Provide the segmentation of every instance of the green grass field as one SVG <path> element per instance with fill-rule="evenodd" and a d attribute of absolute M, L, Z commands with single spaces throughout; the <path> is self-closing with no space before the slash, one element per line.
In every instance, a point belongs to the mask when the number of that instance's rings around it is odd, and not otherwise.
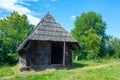
<path fill-rule="evenodd" d="M 62 69 L 58 70 L 42 71 L 37 72 L 33 71 L 28 71 L 20 72 L 19 69 L 18 65 L 14 66 L 8 66 L 0 67 L 0 80 L 120 80 L 120 60 L 113 60 L 97 61 L 87 61 L 81 60 L 83 61 L 74 62 L 75 68 L 71 69 Z"/>

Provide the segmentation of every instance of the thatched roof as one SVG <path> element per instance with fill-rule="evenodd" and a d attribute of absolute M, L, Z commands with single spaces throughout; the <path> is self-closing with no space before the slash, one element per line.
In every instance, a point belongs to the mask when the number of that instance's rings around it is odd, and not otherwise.
<path fill-rule="evenodd" d="M 18 48 L 17 51 L 18 51 L 24 47 L 26 43 L 30 40 L 34 40 L 47 41 L 53 41 L 68 42 L 78 42 L 62 27 L 61 26 L 57 21 L 56 23 L 56 21 L 50 13 L 47 13 L 43 18 L 32 32 L 23 42 Z"/>

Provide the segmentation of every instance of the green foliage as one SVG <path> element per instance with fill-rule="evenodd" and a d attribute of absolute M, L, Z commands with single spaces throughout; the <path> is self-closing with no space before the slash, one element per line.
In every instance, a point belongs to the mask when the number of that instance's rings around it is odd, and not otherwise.
<path fill-rule="evenodd" d="M 115 58 L 119 58 L 120 60 L 120 39 L 118 38 L 112 38 L 112 37 L 107 41 L 106 45 L 107 45 L 108 52 L 108 56 L 113 56 Z"/>
<path fill-rule="evenodd" d="M 103 55 L 103 53 L 106 37 L 105 31 L 106 27 L 105 28 L 106 24 L 107 23 L 103 22 L 102 17 L 101 15 L 94 12 L 90 12 L 86 13 L 83 13 L 79 18 L 78 16 L 75 22 L 75 27 L 71 32 L 71 33 L 75 39 L 77 39 L 80 44 L 80 45 L 82 49 L 82 52 L 81 50 L 80 54 L 85 55 L 86 55 L 86 58 L 89 59 L 95 59 L 99 57 L 101 56 L 99 55 Z"/>
<path fill-rule="evenodd" d="M 12 64 L 16 63 L 18 59 L 18 55 L 16 51 L 16 50 L 18 46 L 26 37 L 32 30 L 33 29 L 33 25 L 29 24 L 28 19 L 27 21 L 27 16 L 25 14 L 21 15 L 16 12 L 12 12 L 10 16 L 8 16 L 5 18 L 0 20 L 0 62 L 3 62 L 3 64 Z"/>

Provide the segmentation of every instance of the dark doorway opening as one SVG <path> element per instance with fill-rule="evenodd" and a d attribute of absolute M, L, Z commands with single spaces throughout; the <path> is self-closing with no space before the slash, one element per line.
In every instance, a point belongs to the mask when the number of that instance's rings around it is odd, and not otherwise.
<path fill-rule="evenodd" d="M 58 43 L 52 43 L 52 47 L 51 56 L 51 64 L 62 64 L 63 62 L 63 49 L 62 44 Z"/>

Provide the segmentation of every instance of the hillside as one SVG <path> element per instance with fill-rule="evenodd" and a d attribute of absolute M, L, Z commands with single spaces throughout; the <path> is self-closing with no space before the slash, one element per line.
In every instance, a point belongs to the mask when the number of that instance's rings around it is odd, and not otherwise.
<path fill-rule="evenodd" d="M 14 66 L 10 66 L 2 67 L 0 69 L 0 80 L 120 80 L 120 60 L 111 60 L 107 61 L 109 60 L 101 61 L 85 61 L 81 60 L 83 61 L 74 62 L 75 67 L 71 69 L 67 69 L 53 70 L 55 69 L 45 71 L 41 71 L 37 72 L 33 71 L 28 71 L 20 72 L 19 69 L 18 65 Z"/>

